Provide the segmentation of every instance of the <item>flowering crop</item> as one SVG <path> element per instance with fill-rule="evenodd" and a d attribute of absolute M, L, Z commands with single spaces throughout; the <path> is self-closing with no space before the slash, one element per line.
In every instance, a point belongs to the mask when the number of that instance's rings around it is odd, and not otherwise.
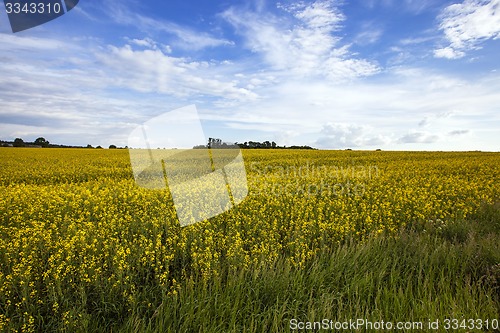
<path fill-rule="evenodd" d="M 51 320 L 58 323 L 58 330 L 75 331 L 95 315 L 107 318 L 117 318 L 138 309 L 155 309 L 165 297 L 175 297 L 179 281 L 196 275 L 207 281 L 229 270 L 235 271 L 282 257 L 299 269 L 319 251 L 352 236 L 362 239 L 369 234 L 394 234 L 402 227 L 423 221 L 445 221 L 465 218 L 484 203 L 493 203 L 499 199 L 500 154 L 486 153 L 313 151 L 289 150 L 245 150 L 243 154 L 246 167 L 249 193 L 246 199 L 229 211 L 208 220 L 185 227 L 180 226 L 168 189 L 146 189 L 135 184 L 127 150 L 0 148 L 0 330 L 38 331 Z M 148 299 L 141 297 L 147 288 L 154 291 Z"/>

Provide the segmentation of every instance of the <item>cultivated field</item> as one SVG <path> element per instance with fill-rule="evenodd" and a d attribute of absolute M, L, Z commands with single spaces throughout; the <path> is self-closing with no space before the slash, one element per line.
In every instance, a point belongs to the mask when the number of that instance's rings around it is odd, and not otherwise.
<path fill-rule="evenodd" d="M 374 321 L 440 321 L 439 331 L 445 331 L 444 322 L 447 318 L 483 320 L 482 326 L 459 327 L 454 331 L 496 331 L 492 325 L 500 313 L 500 153 L 386 152 L 279 150 L 243 150 L 250 194 L 239 206 L 212 219 L 180 228 L 169 191 L 140 188 L 134 180 L 127 150 L 0 148 L 0 331 L 53 332 L 123 331 L 174 332 L 280 332 L 294 329 L 290 323 L 319 321 L 325 318 L 340 322 L 362 318 Z"/>

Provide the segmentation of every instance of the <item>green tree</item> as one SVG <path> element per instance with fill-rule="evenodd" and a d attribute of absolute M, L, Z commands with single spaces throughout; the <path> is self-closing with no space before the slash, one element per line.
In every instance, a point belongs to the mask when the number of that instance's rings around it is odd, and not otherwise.
<path fill-rule="evenodd" d="M 49 141 L 48 141 L 44 138 L 42 137 L 37 138 L 34 142 L 35 145 L 38 145 L 43 147 L 47 147 L 49 145 Z"/>
<path fill-rule="evenodd" d="M 20 138 L 16 138 L 14 141 L 13 146 L 16 147 L 24 147 L 25 145 L 24 140 Z"/>

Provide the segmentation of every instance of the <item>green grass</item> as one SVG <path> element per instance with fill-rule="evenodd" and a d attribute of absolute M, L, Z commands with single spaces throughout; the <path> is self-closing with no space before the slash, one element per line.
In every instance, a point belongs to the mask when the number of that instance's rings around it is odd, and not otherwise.
<path fill-rule="evenodd" d="M 118 331 L 125 332 L 290 332 L 290 320 L 315 322 L 325 319 L 342 322 L 362 318 L 372 321 L 421 321 L 427 326 L 429 320 L 440 320 L 441 329 L 434 332 L 445 332 L 443 320 L 447 318 L 466 319 L 499 319 L 500 307 L 500 210 L 498 204 L 484 207 L 467 221 L 415 225 L 400 232 L 397 236 L 373 235 L 364 240 L 351 239 L 320 253 L 302 269 L 294 269 L 281 258 L 271 264 L 228 273 L 207 283 L 195 277 L 181 282 L 177 295 L 164 295 L 161 304 L 154 310 L 140 311 L 130 316 Z M 471 329 L 458 329 L 457 332 L 471 332 Z M 484 328 L 481 332 L 495 332 Z M 372 331 L 360 328 L 359 332 Z"/>

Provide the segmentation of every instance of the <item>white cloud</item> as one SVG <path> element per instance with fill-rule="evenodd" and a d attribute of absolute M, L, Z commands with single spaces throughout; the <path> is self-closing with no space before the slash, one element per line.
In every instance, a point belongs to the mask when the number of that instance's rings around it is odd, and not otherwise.
<path fill-rule="evenodd" d="M 148 38 L 143 38 L 145 39 L 128 39 L 131 43 L 138 46 L 142 46 L 157 49 L 156 44 L 152 39 Z"/>
<path fill-rule="evenodd" d="M 372 44 L 376 43 L 380 38 L 384 32 L 380 29 L 375 29 L 372 27 L 367 27 L 366 30 L 365 30 L 361 32 L 356 35 L 355 40 L 356 43 L 361 45 Z"/>
<path fill-rule="evenodd" d="M 471 50 L 479 48 L 482 42 L 489 39 L 498 39 L 500 36 L 500 0 L 465 0 L 463 3 L 450 5 L 444 9 L 439 17 L 440 21 L 439 29 L 443 31 L 446 39 L 449 42 L 449 46 L 438 48 L 434 53 L 435 57 L 455 59 L 465 56 L 465 52 Z"/>
<path fill-rule="evenodd" d="M 320 136 L 315 143 L 319 148 L 355 148 L 363 146 L 369 146 L 384 145 L 390 140 L 382 135 L 373 135 L 373 130 L 370 126 L 362 125 L 339 123 L 326 123 L 321 130 Z"/>
<path fill-rule="evenodd" d="M 149 38 L 139 39 L 128 39 L 129 45 L 120 46 L 104 45 L 98 40 L 93 41 L 96 46 L 87 48 L 87 40 L 69 39 L 64 40 L 0 34 L 0 40 L 5 41 L 4 48 L 0 49 L 0 74 L 0 129 L 3 140 L 19 136 L 29 139 L 41 135 L 53 142 L 72 144 L 127 144 L 123 140 L 131 128 L 155 115 L 192 103 L 204 106 L 222 101 L 235 102 L 254 100 L 258 96 L 246 87 L 250 81 L 260 85 L 264 84 L 251 75 L 237 80 L 231 78 L 243 68 L 230 62 L 198 61 L 168 55 L 164 45 Z"/>
<path fill-rule="evenodd" d="M 373 44 L 379 41 L 384 32 L 381 24 L 375 21 L 371 20 L 369 21 L 365 21 L 358 24 L 359 29 L 354 35 L 353 42 L 359 45 L 364 45 Z"/>
<path fill-rule="evenodd" d="M 44 38 L 27 36 L 21 37 L 17 35 L 13 34 L 5 33 L 0 33 L 0 45 L 5 49 L 15 50 L 24 49 L 22 50 L 31 49 L 36 49 L 42 51 L 66 50 L 67 51 L 66 47 L 71 47 L 74 49 L 75 45 L 71 45 L 60 41 L 48 38 Z"/>
<path fill-rule="evenodd" d="M 156 20 L 142 15 L 136 15 L 134 20 L 143 30 L 152 31 L 159 31 L 168 33 L 175 36 L 179 39 L 175 42 L 174 42 L 177 47 L 189 50 L 199 50 L 210 47 L 229 46 L 235 44 L 227 39 L 217 38 L 204 31 L 197 31 L 177 24 L 172 22 Z"/>
<path fill-rule="evenodd" d="M 116 23 L 133 26 L 149 34 L 156 32 L 166 33 L 171 36 L 175 36 L 177 38 L 171 42 L 173 46 L 186 50 L 199 50 L 216 47 L 234 45 L 233 42 L 223 38 L 218 38 L 205 31 L 201 31 L 169 21 L 163 20 L 159 20 L 143 15 L 134 12 L 123 4 L 118 1 L 110 1 L 103 4 L 108 8 L 107 12 Z"/>
<path fill-rule="evenodd" d="M 351 79 L 356 77 L 372 75 L 379 72 L 378 65 L 370 61 L 354 57 L 349 50 L 349 45 L 342 45 L 340 36 L 336 34 L 341 27 L 345 17 L 332 1 L 317 1 L 311 4 L 298 3 L 286 6 L 279 4 L 279 8 L 292 15 L 285 17 L 279 17 L 269 14 L 263 14 L 232 7 L 221 15 L 236 28 L 244 36 L 246 45 L 249 49 L 261 55 L 271 68 L 277 70 L 285 70 L 289 74 L 312 76 L 318 76 L 335 80 Z"/>
<path fill-rule="evenodd" d="M 480 136 L 492 135 L 477 129 L 484 128 L 492 129 L 500 126 L 500 119 L 495 106 L 500 104 L 500 81 L 498 76 L 485 77 L 481 80 L 469 82 L 450 75 L 417 68 L 398 68 L 389 69 L 385 74 L 385 78 L 369 82 L 363 81 L 356 81 L 343 85 L 331 84 L 320 79 L 295 78 L 286 82 L 282 81 L 272 86 L 266 86 L 264 91 L 257 89 L 258 94 L 265 97 L 254 102 L 232 108 L 230 113 L 220 117 L 217 121 L 231 123 L 231 128 L 253 131 L 256 140 L 262 137 L 267 138 L 284 131 L 295 133 L 294 141 L 286 144 L 308 144 L 319 148 L 400 149 L 449 149 L 460 150 L 469 147 L 484 147 L 480 149 L 494 149 L 493 145 L 485 146 L 483 141 L 471 142 L 461 135 L 449 136 L 448 133 L 458 128 L 464 128 L 472 130 Z M 248 140 L 248 132 L 240 137 L 236 136 L 235 140 Z M 213 115 L 220 110 L 212 110 Z"/>
<path fill-rule="evenodd" d="M 407 45 L 413 45 L 425 43 L 429 41 L 434 39 L 434 37 L 430 36 L 426 36 L 428 37 L 415 37 L 405 38 L 399 41 L 401 42 L 398 42 L 402 45 L 406 46 Z"/>
<path fill-rule="evenodd" d="M 434 56 L 437 58 L 458 59 L 461 58 L 465 56 L 465 53 L 459 50 L 455 49 L 451 47 L 444 47 L 446 48 L 442 48 L 434 50 Z"/>
<path fill-rule="evenodd" d="M 109 46 L 109 52 L 102 53 L 97 56 L 109 72 L 109 80 L 110 84 L 146 93 L 153 92 L 177 96 L 200 96 L 205 95 L 243 101 L 252 100 L 258 97 L 255 93 L 245 88 L 238 86 L 236 81 L 220 80 L 215 78 L 232 66 L 214 62 L 202 62 L 190 61 L 184 58 L 172 57 L 166 54 L 161 50 L 156 48 L 139 50 L 133 49 L 131 45 L 126 45 L 122 47 Z"/>

